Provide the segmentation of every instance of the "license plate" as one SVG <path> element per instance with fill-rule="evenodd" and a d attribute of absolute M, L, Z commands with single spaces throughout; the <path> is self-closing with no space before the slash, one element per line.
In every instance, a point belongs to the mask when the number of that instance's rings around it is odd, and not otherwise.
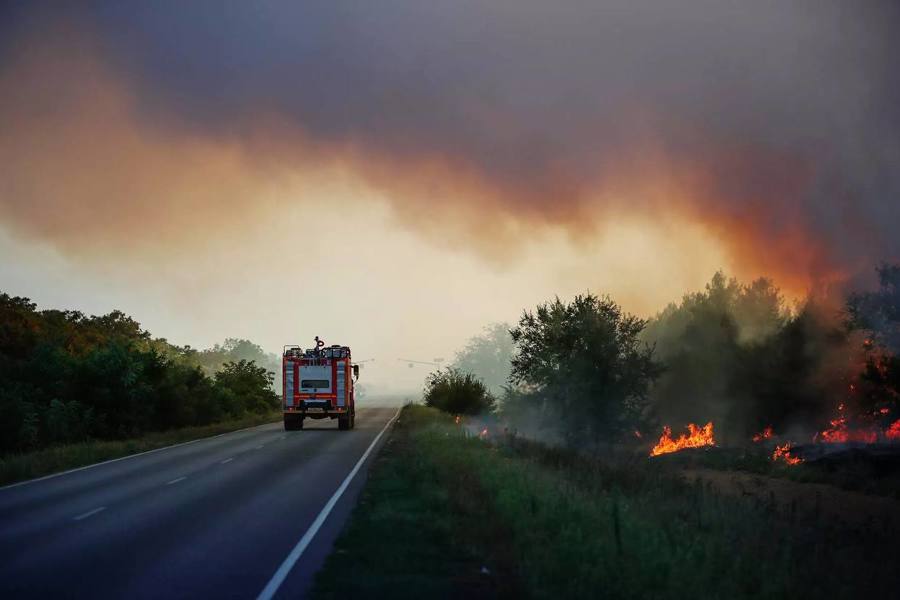
<path fill-rule="evenodd" d="M 308 412 L 324 412 L 324 409 L 320 407 L 310 407 L 305 410 Z"/>

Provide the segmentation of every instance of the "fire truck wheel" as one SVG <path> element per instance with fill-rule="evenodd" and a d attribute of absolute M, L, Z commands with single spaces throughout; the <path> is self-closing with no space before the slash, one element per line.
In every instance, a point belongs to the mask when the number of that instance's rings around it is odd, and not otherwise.
<path fill-rule="evenodd" d="M 350 429 L 350 416 L 346 417 L 339 417 L 338 422 L 339 430 L 346 430 Z"/>

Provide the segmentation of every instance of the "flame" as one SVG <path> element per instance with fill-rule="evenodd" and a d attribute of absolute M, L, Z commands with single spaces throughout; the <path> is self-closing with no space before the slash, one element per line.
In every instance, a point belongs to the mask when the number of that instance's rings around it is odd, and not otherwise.
<path fill-rule="evenodd" d="M 885 432 L 885 436 L 888 440 L 896 442 L 900 442 L 900 419 L 891 424 Z"/>
<path fill-rule="evenodd" d="M 766 439 L 770 439 L 773 435 L 773 430 L 771 426 L 768 426 L 764 428 L 762 432 L 755 434 L 752 439 L 753 442 L 759 442 Z"/>
<path fill-rule="evenodd" d="M 663 433 L 657 444 L 650 452 L 650 456 L 655 456 L 667 453 L 676 452 L 686 448 L 692 448 L 715 445 L 713 430 L 713 423 L 709 422 L 704 427 L 700 428 L 692 423 L 687 426 L 689 431 L 688 435 L 683 434 L 676 439 L 671 438 L 671 428 L 668 426 L 664 426 Z"/>
<path fill-rule="evenodd" d="M 460 424 L 461 419 L 460 415 L 456 415 L 455 418 L 455 424 L 458 425 Z"/>
<path fill-rule="evenodd" d="M 788 442 L 781 446 L 776 446 L 772 458 L 773 461 L 777 461 L 781 460 L 789 465 L 795 465 L 804 461 L 800 458 L 791 455 L 792 443 Z"/>
<path fill-rule="evenodd" d="M 830 421 L 831 427 L 823 431 L 816 434 L 813 438 L 813 442 L 828 443 L 836 443 L 859 442 L 870 444 L 878 441 L 878 432 L 873 429 L 850 429 L 847 425 L 847 420 L 844 414 L 844 403 L 838 405 L 839 417 Z"/>

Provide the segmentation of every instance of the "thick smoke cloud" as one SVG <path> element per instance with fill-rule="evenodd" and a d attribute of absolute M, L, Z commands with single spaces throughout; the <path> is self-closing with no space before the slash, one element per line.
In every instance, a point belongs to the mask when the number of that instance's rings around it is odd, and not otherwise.
<path fill-rule="evenodd" d="M 381 2 L 146 3 L 98 3 L 76 14 L 24 5 L 4 17 L 6 66 L 52 22 L 65 21 L 91 38 L 98 57 L 130 92 L 142 123 L 163 135 L 201 140 L 206 144 L 239 144 L 261 169 L 290 169 L 317 156 L 338 157 L 394 199 L 399 215 L 413 226 L 440 227 L 444 215 L 451 214 L 491 252 L 493 238 L 513 238 L 522 231 L 515 223 L 563 225 L 577 237 L 622 211 L 662 217 L 673 212 L 709 225 L 742 261 L 789 276 L 869 273 L 872 261 L 900 257 L 900 137 L 900 72 L 894 63 L 900 54 L 900 11 L 894 3 L 794 2 L 546 2 L 520 1 L 427 3 L 396 0 Z"/>

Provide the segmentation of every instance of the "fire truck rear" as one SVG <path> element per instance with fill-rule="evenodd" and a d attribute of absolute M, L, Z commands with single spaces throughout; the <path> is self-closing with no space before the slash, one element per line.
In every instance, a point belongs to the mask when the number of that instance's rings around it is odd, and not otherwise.
<path fill-rule="evenodd" d="M 355 410 L 354 383 L 358 379 L 359 367 L 351 363 L 350 347 L 335 345 L 326 347 L 317 335 L 315 348 L 305 350 L 298 346 L 285 346 L 283 354 L 283 413 L 285 430 L 298 430 L 303 428 L 304 419 L 338 419 L 339 430 L 348 430 L 355 426 Z"/>

